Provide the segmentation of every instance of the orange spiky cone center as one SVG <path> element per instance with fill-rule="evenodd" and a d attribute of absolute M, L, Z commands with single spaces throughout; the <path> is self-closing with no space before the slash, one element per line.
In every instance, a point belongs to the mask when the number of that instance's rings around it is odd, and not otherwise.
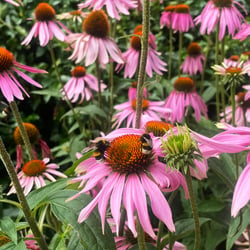
<path fill-rule="evenodd" d="M 149 101 L 145 99 L 143 99 L 142 104 L 142 110 L 145 111 L 148 109 L 149 105 Z M 133 99 L 135 100 L 132 100 L 132 107 L 135 111 L 136 109 L 136 107 L 137 99 Z"/>
<path fill-rule="evenodd" d="M 84 20 L 82 26 L 83 30 L 88 34 L 95 37 L 100 38 L 105 38 L 108 36 L 109 30 L 109 25 L 108 18 L 104 11 L 102 10 L 93 10 Z"/>
<path fill-rule="evenodd" d="M 44 172 L 46 168 L 46 164 L 43 161 L 39 160 L 32 160 L 28 162 L 23 166 L 22 170 L 25 174 L 27 176 L 37 176 Z"/>
<path fill-rule="evenodd" d="M 30 123 L 23 123 L 25 129 L 27 133 L 31 143 L 32 144 L 34 145 L 35 144 L 39 141 L 40 135 L 39 131 L 38 130 L 35 125 L 34 125 Z M 14 132 L 14 139 L 16 143 L 16 144 L 21 145 L 25 144 L 24 143 L 19 127 L 16 127 L 15 131 Z"/>
<path fill-rule="evenodd" d="M 226 69 L 226 73 L 234 75 L 237 75 L 241 73 L 242 72 L 242 68 L 238 67 L 229 67 Z"/>
<path fill-rule="evenodd" d="M 172 6 L 166 6 L 164 9 L 165 12 L 174 12 L 176 7 L 175 5 L 170 5 Z"/>
<path fill-rule="evenodd" d="M 181 77 L 177 78 L 177 79 L 174 84 L 174 89 L 178 91 L 189 92 L 191 92 L 194 88 L 194 83 L 192 79 L 188 77 Z"/>
<path fill-rule="evenodd" d="M 176 13 L 189 13 L 189 6 L 188 5 L 180 4 L 178 5 L 176 5 L 174 11 Z"/>
<path fill-rule="evenodd" d="M 145 126 L 146 133 L 153 133 L 154 136 L 159 137 L 163 136 L 166 132 L 167 131 L 171 128 L 173 127 L 173 125 L 169 123 L 161 121 L 148 121 Z"/>
<path fill-rule="evenodd" d="M 201 53 L 201 48 L 198 43 L 192 42 L 194 43 L 189 44 L 188 48 L 187 49 L 188 56 L 189 55 L 193 57 L 196 57 L 200 55 Z"/>
<path fill-rule="evenodd" d="M 78 78 L 82 77 L 86 75 L 86 70 L 85 68 L 81 66 L 78 66 L 74 68 L 71 72 L 72 76 Z"/>
<path fill-rule="evenodd" d="M 50 21 L 54 19 L 56 14 L 56 13 L 53 7 L 50 5 L 46 3 L 40 3 L 36 8 L 34 12 L 34 13 L 36 20 L 44 22 L 42 21 Z"/>
<path fill-rule="evenodd" d="M 109 165 L 113 171 L 118 172 L 124 174 L 138 173 L 147 169 L 152 162 L 152 154 L 142 154 L 142 143 L 139 135 L 129 134 L 130 135 L 125 135 L 115 138 L 110 144 L 105 154 L 106 160 Z"/>
<path fill-rule="evenodd" d="M 230 8 L 232 5 L 233 1 L 231 0 L 212 0 L 215 6 L 221 8 L 226 7 Z"/>
<path fill-rule="evenodd" d="M 14 58 L 13 54 L 9 52 L 9 51 L 2 47 L 0 47 L 0 73 L 10 69 L 13 65 L 15 59 Z"/>
<path fill-rule="evenodd" d="M 139 32 L 133 33 L 137 36 L 132 36 L 130 40 L 130 44 L 132 48 L 138 51 L 142 50 L 141 49 L 141 43 L 142 31 L 137 31 Z"/>

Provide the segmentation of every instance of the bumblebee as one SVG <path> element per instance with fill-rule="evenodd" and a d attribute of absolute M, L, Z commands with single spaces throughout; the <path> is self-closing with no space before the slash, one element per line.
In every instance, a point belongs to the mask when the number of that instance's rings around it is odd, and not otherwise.
<path fill-rule="evenodd" d="M 110 145 L 110 144 L 107 140 L 103 139 L 98 140 L 95 144 L 95 149 L 93 155 L 98 162 L 103 162 L 105 159 L 105 155 L 104 155 L 106 150 L 107 150 Z"/>
<path fill-rule="evenodd" d="M 142 146 L 141 144 L 141 149 L 143 154 L 149 154 L 151 153 L 153 148 L 151 136 L 149 134 L 145 133 L 140 137 L 140 139 Z"/>

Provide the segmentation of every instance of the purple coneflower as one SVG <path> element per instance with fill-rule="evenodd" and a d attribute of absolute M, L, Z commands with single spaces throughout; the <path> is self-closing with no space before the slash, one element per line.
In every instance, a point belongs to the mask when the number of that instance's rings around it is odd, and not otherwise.
<path fill-rule="evenodd" d="M 25 74 L 21 71 L 18 69 L 22 69 L 33 73 L 48 73 L 44 70 L 43 70 L 24 65 L 17 62 L 14 57 L 13 54 L 6 49 L 2 47 L 0 47 L 0 88 L 2 92 L 2 93 L 7 100 L 9 102 L 10 102 L 14 101 L 14 97 L 20 100 L 23 100 L 22 90 L 29 98 L 28 94 L 16 78 L 13 73 L 15 72 L 16 73 L 22 78 L 26 81 L 35 86 L 39 88 L 42 88 L 42 86 L 27 75 Z"/>
<path fill-rule="evenodd" d="M 246 74 L 250 74 L 250 64 L 244 63 L 243 61 L 237 62 L 236 63 L 232 65 L 232 62 L 228 62 L 228 60 L 224 59 L 224 61 L 220 64 L 222 65 L 216 65 L 212 66 L 212 68 L 215 72 L 215 74 L 225 76 L 233 76 L 231 77 L 241 76 Z M 231 65 L 233 66 L 230 66 Z"/>
<path fill-rule="evenodd" d="M 135 81 L 134 80 L 131 84 L 131 85 L 128 91 L 128 98 L 131 102 L 132 100 L 137 98 L 137 82 Z M 148 98 L 149 94 L 150 93 L 148 93 L 146 88 L 144 88 L 143 91 L 143 96 L 144 98 Z"/>
<path fill-rule="evenodd" d="M 131 126 L 135 129 L 136 117 L 136 107 L 137 99 L 132 99 L 134 100 L 130 100 L 127 102 L 114 106 L 114 109 L 118 111 L 119 112 L 115 114 L 112 119 L 114 122 L 113 127 L 117 128 L 121 126 L 122 122 L 126 120 L 127 118 L 127 122 L 126 126 L 127 128 Z M 162 101 L 153 101 L 153 102 L 146 99 L 143 99 L 142 104 L 142 110 L 143 114 L 151 116 L 152 119 L 159 119 L 159 118 L 164 116 L 169 112 L 171 112 L 171 110 L 164 107 L 163 108 L 164 102 Z"/>
<path fill-rule="evenodd" d="M 239 92 L 235 97 L 236 102 L 235 113 L 235 125 L 238 126 L 243 126 L 248 124 L 249 122 L 250 124 L 250 99 L 245 100 L 245 98 L 246 92 Z M 232 107 L 230 106 L 225 108 L 225 120 L 227 123 L 231 122 L 232 118 Z M 224 117 L 224 112 L 219 115 L 222 117 Z M 224 120 L 224 118 L 222 118 L 221 121 L 222 123 Z"/>
<path fill-rule="evenodd" d="M 118 63 L 124 63 L 122 55 L 119 49 L 114 41 L 109 35 L 109 22 L 107 16 L 103 10 L 97 10 L 91 12 L 84 20 L 82 24 L 83 33 L 70 34 L 66 39 L 66 42 L 73 48 L 73 52 L 69 59 L 73 60 L 77 63 L 81 62 L 85 57 L 85 65 L 87 66 L 92 64 L 97 61 L 99 63 L 104 67 L 109 61 L 109 54 L 112 59 Z"/>
<path fill-rule="evenodd" d="M 250 37 L 250 24 L 243 23 L 240 28 L 240 29 L 235 35 L 233 38 L 233 39 L 237 39 L 241 41 L 245 40 L 249 35 Z"/>
<path fill-rule="evenodd" d="M 24 188 L 24 194 L 26 195 L 30 192 L 34 185 L 38 188 L 39 188 L 46 185 L 44 177 L 53 182 L 57 181 L 56 180 L 53 176 L 53 175 L 58 176 L 63 178 L 67 178 L 67 176 L 56 170 L 60 167 L 57 165 L 52 163 L 48 164 L 49 160 L 48 158 L 44 158 L 43 160 L 37 160 L 39 159 L 29 161 L 25 164 L 24 165 L 21 171 L 17 174 L 21 187 Z M 14 187 L 12 187 L 8 193 L 7 195 L 9 195 L 16 192 Z"/>
<path fill-rule="evenodd" d="M 34 236 L 33 234 L 29 234 L 31 235 L 26 235 L 25 238 L 29 238 L 24 241 L 24 242 L 27 249 L 34 250 L 41 250 L 39 246 L 37 245 L 37 241 L 34 239 L 30 239 L 35 237 Z"/>
<path fill-rule="evenodd" d="M 178 31 L 181 33 L 186 32 L 191 28 L 195 27 L 191 16 L 189 11 L 189 7 L 188 5 L 180 4 L 178 5 L 176 5 L 171 17 L 172 17 L 172 26 L 173 30 Z"/>
<path fill-rule="evenodd" d="M 20 0 L 15 1 L 11 0 L 4 0 L 7 2 L 13 5 L 18 6 L 23 5 L 22 1 Z"/>
<path fill-rule="evenodd" d="M 165 165 L 157 160 L 154 156 L 154 148 L 150 151 L 144 153 L 142 149 L 141 130 L 130 129 L 126 129 L 128 133 L 121 135 L 119 129 L 113 132 L 105 138 L 109 143 L 105 150 L 102 162 L 96 160 L 94 156 L 88 159 L 86 163 L 88 165 L 86 174 L 81 178 L 87 182 L 84 188 L 77 194 L 68 200 L 71 200 L 92 189 L 98 183 L 103 179 L 103 186 L 97 195 L 87 206 L 82 209 L 78 218 L 79 223 L 83 222 L 93 210 L 96 205 L 98 205 L 102 223 L 102 228 L 104 231 L 104 224 L 108 204 L 110 203 L 111 213 L 116 225 L 116 232 L 118 233 L 121 215 L 121 205 L 123 204 L 127 213 L 128 226 L 134 237 L 137 237 L 137 233 L 134 219 L 135 211 L 138 215 L 139 221 L 143 229 L 150 237 L 155 238 L 155 234 L 150 221 L 148 212 L 146 195 L 148 196 L 151 206 L 153 214 L 167 226 L 170 231 L 175 231 L 170 208 L 165 198 L 160 189 L 162 185 L 166 186 L 168 180 L 168 175 L 165 170 Z"/>
<path fill-rule="evenodd" d="M 56 13 L 53 7 L 50 5 L 46 3 L 39 3 L 36 8 L 34 12 L 34 14 L 36 21 L 32 28 L 27 36 L 21 44 L 24 45 L 28 45 L 32 39 L 33 35 L 36 38 L 38 35 L 39 37 L 40 46 L 46 46 L 50 40 L 52 40 L 54 35 L 59 41 L 64 41 L 65 37 L 65 35 L 58 26 L 58 25 L 62 28 L 68 33 L 71 33 L 62 23 L 56 20 Z"/>
<path fill-rule="evenodd" d="M 172 19 L 173 13 L 175 9 L 175 5 L 170 5 L 172 6 L 167 6 L 165 7 L 163 12 L 162 13 L 160 20 L 160 25 L 162 29 L 164 25 L 168 27 L 166 28 L 172 28 Z"/>
<path fill-rule="evenodd" d="M 79 21 L 77 22 L 82 23 L 83 19 L 90 13 L 84 12 L 83 12 L 80 10 L 75 10 L 73 11 L 67 12 L 59 14 L 56 15 L 56 18 L 60 20 L 71 19 L 75 22 L 75 21 Z"/>
<path fill-rule="evenodd" d="M 249 193 L 250 185 L 250 181 L 249 183 L 250 175 L 250 154 L 249 152 L 247 159 L 247 164 L 246 166 L 240 175 L 238 179 L 234 190 L 232 204 L 231 211 L 231 215 L 234 217 L 236 217 L 240 209 L 241 209 L 246 205 L 247 205 L 250 199 L 250 191 Z"/>
<path fill-rule="evenodd" d="M 78 101 L 79 97 L 81 97 L 79 103 L 81 103 L 85 98 L 87 101 L 91 99 L 93 95 L 92 96 L 91 90 L 94 91 L 98 92 L 98 82 L 97 78 L 93 75 L 86 73 L 86 69 L 85 68 L 81 66 L 77 66 L 71 72 L 72 76 L 70 79 L 61 90 L 61 92 L 66 93 L 68 99 L 73 103 Z M 101 84 L 101 91 L 102 91 L 106 88 L 106 84 Z"/>
<path fill-rule="evenodd" d="M 226 29 L 227 27 L 229 35 L 234 35 L 236 30 L 241 27 L 241 22 L 246 22 L 244 17 L 236 7 L 237 4 L 240 7 L 247 13 L 243 6 L 236 1 L 232 0 L 210 0 L 206 5 L 201 14 L 195 18 L 195 25 L 201 23 L 200 31 L 202 35 L 206 33 L 210 34 L 216 27 L 219 21 L 219 40 L 222 40 L 225 35 Z"/>
<path fill-rule="evenodd" d="M 130 46 L 131 46 L 127 51 L 123 53 L 123 56 L 125 60 L 125 65 L 124 64 L 118 64 L 116 68 L 117 71 L 119 71 L 125 66 L 124 73 L 124 78 L 132 78 L 136 72 L 138 68 L 141 49 L 141 41 L 142 31 L 136 31 L 130 40 Z M 147 60 L 146 67 L 146 72 L 149 77 L 153 77 L 153 71 L 160 75 L 164 74 L 162 72 L 167 70 L 165 67 L 168 65 L 159 58 L 161 54 L 156 51 L 155 38 L 153 34 L 149 34 L 149 44 Z"/>
<path fill-rule="evenodd" d="M 35 147 L 37 145 L 39 145 L 41 149 L 43 159 L 44 158 L 48 158 L 52 159 L 52 153 L 50 149 L 45 141 L 41 139 L 39 131 L 36 126 L 30 123 L 23 123 L 25 129 L 29 138 L 30 142 L 32 146 L 33 152 L 36 158 L 37 158 L 37 155 Z M 23 152 L 22 147 L 24 144 L 24 142 L 21 135 L 19 127 L 16 127 L 15 131 L 14 132 L 14 139 L 17 145 L 16 152 L 17 156 L 16 171 L 20 168 L 22 163 L 23 163 Z"/>
<path fill-rule="evenodd" d="M 93 6 L 93 10 L 98 10 L 102 9 L 105 4 L 106 6 L 107 12 L 110 17 L 115 19 L 120 20 L 119 12 L 125 15 L 129 15 L 129 9 L 133 9 L 137 7 L 136 1 L 134 0 L 88 0 L 83 3 L 79 4 L 78 3 L 78 8 L 85 8 L 87 7 L 92 8 Z"/>
<path fill-rule="evenodd" d="M 205 58 L 203 54 L 202 55 L 201 47 L 196 43 L 194 42 L 190 44 L 189 45 L 187 49 L 187 54 L 188 54 L 181 66 L 182 72 L 191 75 L 196 75 L 198 71 L 199 72 L 202 73 L 203 69 L 203 62 Z"/>
<path fill-rule="evenodd" d="M 183 118 L 187 115 L 188 109 L 190 106 L 194 109 L 196 121 L 200 121 L 201 117 L 201 112 L 207 119 L 207 107 L 203 100 L 202 99 L 195 90 L 195 85 L 192 79 L 188 77 L 178 77 L 174 84 L 174 89 L 167 98 L 165 103 L 165 107 L 171 109 L 172 111 L 169 116 L 165 118 L 170 119 L 173 124 L 175 121 L 180 122 L 182 122 Z"/>

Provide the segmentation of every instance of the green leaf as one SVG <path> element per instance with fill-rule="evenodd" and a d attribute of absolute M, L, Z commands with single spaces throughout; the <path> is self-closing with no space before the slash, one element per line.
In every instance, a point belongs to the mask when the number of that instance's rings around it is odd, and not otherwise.
<path fill-rule="evenodd" d="M 205 242 L 206 250 L 214 250 L 220 243 L 226 239 L 226 227 L 214 221 L 211 221 L 211 223 L 209 223 L 208 230 L 204 233 L 205 237 Z"/>
<path fill-rule="evenodd" d="M 198 211 L 201 212 L 210 213 L 214 212 L 218 212 L 222 210 L 225 206 L 223 202 L 215 199 L 211 199 L 209 200 L 205 200 L 199 203 L 198 207 Z"/>
<path fill-rule="evenodd" d="M 0 223 L 0 227 L 1 231 L 5 234 L 16 244 L 17 244 L 17 234 L 15 224 L 10 217 L 3 217 L 5 218 L 1 219 Z"/>
<path fill-rule="evenodd" d="M 27 250 L 26 246 L 24 242 L 25 241 L 20 241 L 17 245 L 13 242 L 10 242 L 0 247 L 0 250 Z"/>
<path fill-rule="evenodd" d="M 193 218 L 188 218 L 186 219 L 182 219 L 178 221 L 175 223 L 176 231 L 175 235 L 178 236 L 179 234 L 183 234 L 194 231 L 195 229 L 194 222 Z M 212 219 L 208 218 L 199 218 L 199 222 L 200 226 L 201 226 Z"/>
<path fill-rule="evenodd" d="M 83 194 L 79 197 L 69 202 L 65 202 L 68 198 L 76 194 L 78 192 L 74 190 L 64 190 L 63 192 L 59 190 L 50 195 L 48 199 L 50 202 L 52 211 L 57 218 L 61 221 L 66 224 L 70 224 L 74 229 L 77 233 L 81 243 L 84 247 L 84 249 L 96 250 L 107 249 L 111 250 L 116 248 L 112 233 L 107 223 L 105 225 L 104 234 L 102 234 L 100 217 L 97 211 L 95 210 L 91 213 L 87 220 L 82 223 L 78 223 L 78 218 L 79 214 L 83 207 L 89 204 L 91 200 L 90 196 Z"/>
<path fill-rule="evenodd" d="M 82 162 L 87 159 L 91 157 L 93 153 L 93 150 L 90 151 L 86 153 L 80 158 L 74 162 L 74 164 L 65 171 L 65 174 L 69 176 L 74 173 L 76 167 Z"/>
<path fill-rule="evenodd" d="M 41 95 L 50 96 L 55 97 L 62 98 L 62 95 L 59 90 L 55 89 L 43 89 L 41 90 L 37 90 L 31 91 L 31 93 Z"/>
<path fill-rule="evenodd" d="M 234 243 L 239 237 L 242 233 L 247 227 L 250 222 L 250 209 L 246 209 L 243 214 L 239 214 L 236 218 L 232 218 L 231 221 L 229 228 L 226 245 L 226 250 L 231 250 Z"/>
<path fill-rule="evenodd" d="M 27 200 L 31 209 L 32 209 L 37 206 L 37 205 L 43 201 L 49 201 L 48 199 L 49 195 L 53 194 L 56 191 L 61 190 L 67 186 L 68 179 L 60 178 L 62 179 L 59 179 L 55 182 L 49 183 L 49 184 L 45 186 L 40 188 L 33 191 L 27 195 Z"/>

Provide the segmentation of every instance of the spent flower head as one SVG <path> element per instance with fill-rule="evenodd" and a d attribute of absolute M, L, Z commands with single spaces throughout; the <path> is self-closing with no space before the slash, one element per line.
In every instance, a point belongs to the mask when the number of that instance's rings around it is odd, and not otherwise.
<path fill-rule="evenodd" d="M 161 138 L 162 143 L 161 147 L 166 155 L 165 159 L 167 166 L 177 170 L 182 171 L 186 174 L 187 170 L 189 166 L 196 168 L 194 161 L 195 160 L 201 161 L 203 158 L 195 140 L 191 136 L 189 129 L 186 125 L 183 127 L 177 125 L 177 131 L 174 131 L 171 127 L 166 134 L 166 138 Z"/>

